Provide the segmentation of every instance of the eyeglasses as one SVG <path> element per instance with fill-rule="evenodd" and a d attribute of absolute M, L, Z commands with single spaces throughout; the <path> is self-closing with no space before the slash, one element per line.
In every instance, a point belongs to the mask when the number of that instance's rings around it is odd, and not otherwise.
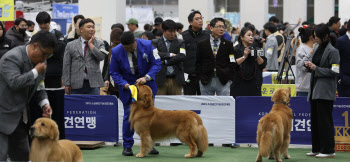
<path fill-rule="evenodd" d="M 198 17 L 193 20 L 199 21 L 197 20 L 203 20 L 205 18 L 203 17 Z"/>
<path fill-rule="evenodd" d="M 45 53 L 39 45 L 38 44 L 39 49 L 45 58 L 46 55 L 48 57 L 46 58 L 50 58 L 54 55 L 52 53 L 50 54 Z"/>
<path fill-rule="evenodd" d="M 219 28 L 226 29 L 228 27 L 224 26 L 214 26 L 214 28 Z"/>

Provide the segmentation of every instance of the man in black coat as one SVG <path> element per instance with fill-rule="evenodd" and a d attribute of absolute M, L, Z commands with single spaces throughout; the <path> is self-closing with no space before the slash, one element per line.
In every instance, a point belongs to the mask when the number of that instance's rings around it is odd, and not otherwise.
<path fill-rule="evenodd" d="M 225 96 L 229 96 L 230 92 L 230 87 L 234 73 L 234 61 L 235 63 L 234 54 L 233 43 L 222 38 L 226 28 L 224 19 L 220 18 L 214 18 L 210 23 L 210 29 L 212 33 L 210 37 L 200 42 L 197 47 L 196 73 L 200 81 L 200 90 L 202 95 L 210 95 Z"/>
<path fill-rule="evenodd" d="M 156 76 L 156 81 L 158 89 L 157 95 L 182 95 L 182 87 L 185 82 L 184 77 L 183 66 L 183 62 L 186 56 L 185 45 L 183 41 L 176 38 L 176 23 L 172 20 L 167 20 L 162 23 L 162 31 L 163 35 L 161 38 L 152 40 L 153 45 L 158 51 L 158 53 L 161 58 L 162 64 L 162 68 Z"/>
<path fill-rule="evenodd" d="M 187 95 L 200 95 L 199 80 L 196 74 L 195 66 L 196 58 L 197 44 L 201 41 L 205 39 L 209 38 L 210 33 L 202 30 L 203 24 L 203 18 L 200 12 L 198 11 L 192 11 L 188 17 L 188 21 L 190 25 L 187 31 L 182 32 L 183 39 L 185 42 L 186 57 L 184 63 L 184 72 L 188 74 L 188 79 L 186 80 L 186 84 L 184 87 L 184 94 Z"/>
<path fill-rule="evenodd" d="M 55 29 L 51 29 L 50 27 L 51 19 L 50 15 L 46 12 L 39 12 L 36 18 L 37 24 L 38 22 L 40 30 L 48 31 L 54 35 L 56 39 L 56 47 L 53 53 L 52 57 L 47 59 L 47 68 L 45 80 L 45 87 L 48 88 L 58 88 L 62 87 L 62 72 L 63 60 L 64 52 L 66 44 L 64 42 L 64 35 L 59 31 Z"/>

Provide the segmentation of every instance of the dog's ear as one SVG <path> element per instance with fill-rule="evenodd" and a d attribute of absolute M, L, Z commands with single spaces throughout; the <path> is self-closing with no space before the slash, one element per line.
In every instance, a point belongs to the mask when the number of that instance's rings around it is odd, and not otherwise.
<path fill-rule="evenodd" d="M 145 95 L 144 93 L 143 99 L 144 103 L 144 107 L 148 108 L 149 107 L 153 105 L 153 101 L 152 94 L 146 93 Z"/>
<path fill-rule="evenodd" d="M 59 138 L 59 133 L 57 124 L 53 122 L 52 124 L 51 122 L 51 126 L 49 134 L 49 138 L 52 140 L 58 140 Z"/>

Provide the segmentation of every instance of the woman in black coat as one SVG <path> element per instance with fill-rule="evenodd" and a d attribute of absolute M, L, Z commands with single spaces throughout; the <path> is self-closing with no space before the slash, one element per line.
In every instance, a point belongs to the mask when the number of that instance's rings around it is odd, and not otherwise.
<path fill-rule="evenodd" d="M 0 22 L 0 58 L 8 51 L 13 48 L 12 45 L 12 41 L 6 38 L 5 35 L 6 30 L 4 28 L 2 22 Z"/>
<path fill-rule="evenodd" d="M 235 74 L 232 85 L 231 84 L 230 95 L 235 98 L 238 96 L 261 96 L 262 76 L 262 72 L 266 65 L 266 57 L 261 56 L 257 53 L 253 56 L 251 55 L 252 49 L 259 48 L 253 46 L 254 37 L 253 32 L 250 28 L 243 27 L 240 34 L 238 39 L 239 43 L 235 48 L 234 55 L 236 59 L 235 68 Z"/>

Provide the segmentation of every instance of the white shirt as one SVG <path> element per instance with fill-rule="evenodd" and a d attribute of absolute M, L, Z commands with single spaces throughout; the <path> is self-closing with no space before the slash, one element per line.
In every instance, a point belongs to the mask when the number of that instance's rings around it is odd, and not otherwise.
<path fill-rule="evenodd" d="M 212 50 L 214 51 L 214 36 L 212 35 L 210 35 L 210 42 Z M 217 47 L 216 52 L 218 52 L 221 41 L 221 38 L 220 40 L 221 37 L 217 39 L 218 40 L 217 43 Z"/>
<path fill-rule="evenodd" d="M 346 34 L 350 40 L 350 34 L 348 30 L 346 33 Z"/>

